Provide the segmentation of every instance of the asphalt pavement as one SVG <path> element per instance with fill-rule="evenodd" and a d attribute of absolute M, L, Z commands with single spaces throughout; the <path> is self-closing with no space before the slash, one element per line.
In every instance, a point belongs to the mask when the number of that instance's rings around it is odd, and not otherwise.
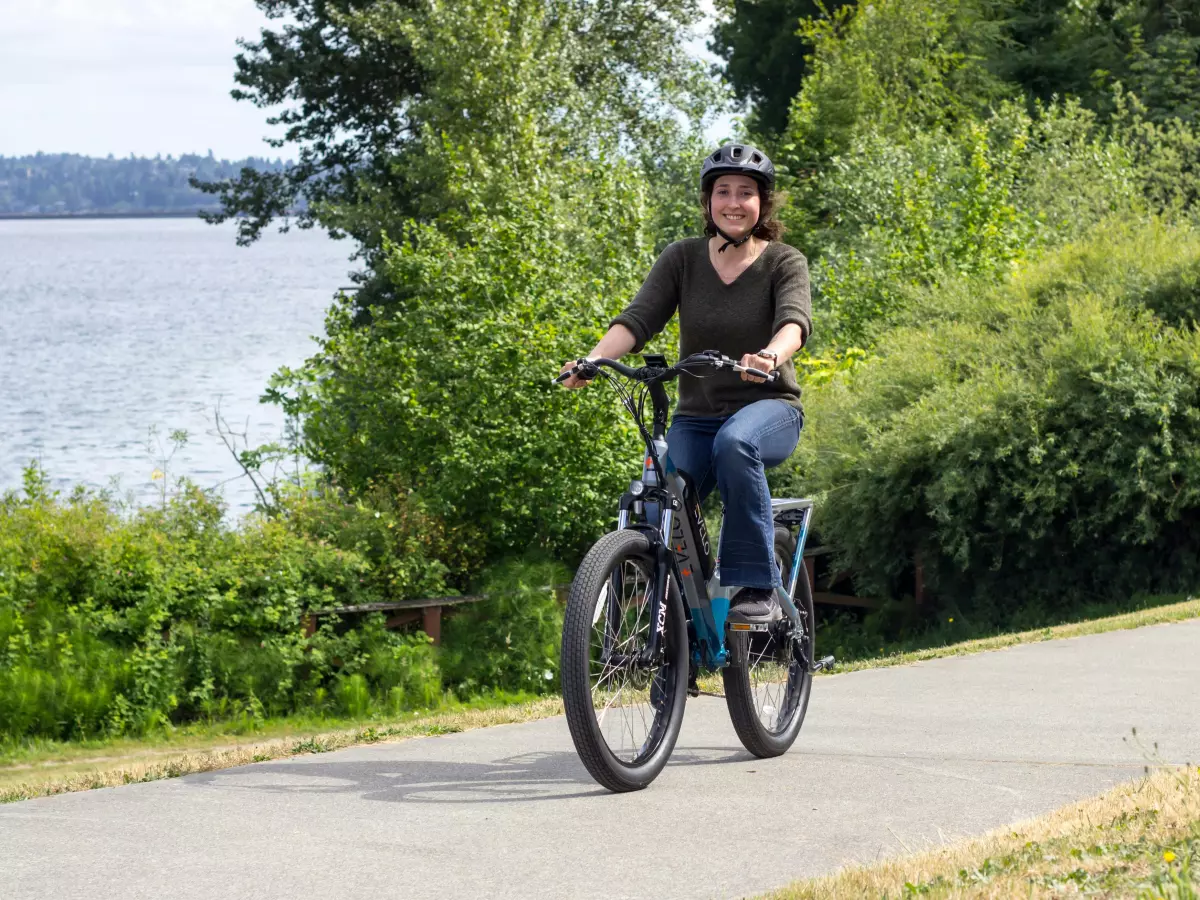
<path fill-rule="evenodd" d="M 817 679 L 806 723 L 793 750 L 777 760 L 755 760 L 739 746 L 721 699 L 691 699 L 673 762 L 645 792 L 614 796 L 596 786 L 576 758 L 562 718 L 280 760 L 158 782 L 0 805 L 0 896 L 1 900 L 101 898 L 345 898 L 375 896 L 411 898 L 700 898 L 750 895 L 841 866 L 919 849 L 1033 816 L 1138 777 L 1147 763 L 1200 761 L 1200 620 L 1015 647 L 1000 651 Z"/>

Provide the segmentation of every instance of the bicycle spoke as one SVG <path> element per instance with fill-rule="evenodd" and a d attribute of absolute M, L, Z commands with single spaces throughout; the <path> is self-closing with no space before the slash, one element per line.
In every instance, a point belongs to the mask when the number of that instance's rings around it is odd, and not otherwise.
<path fill-rule="evenodd" d="M 794 680 L 799 674 L 797 661 L 794 656 L 779 645 L 778 638 L 772 638 L 756 648 L 752 645 L 748 649 L 747 663 L 755 713 L 762 724 L 769 732 L 778 731 L 788 719 L 792 699 L 790 695 Z"/>
<path fill-rule="evenodd" d="M 651 626 L 650 618 L 652 575 L 645 562 L 627 558 L 605 583 L 597 598 L 593 619 L 593 669 L 591 676 L 593 706 L 602 736 L 612 753 L 625 763 L 634 763 L 646 748 L 656 720 L 649 693 L 655 671 L 639 667 L 636 660 L 650 638 Z"/>

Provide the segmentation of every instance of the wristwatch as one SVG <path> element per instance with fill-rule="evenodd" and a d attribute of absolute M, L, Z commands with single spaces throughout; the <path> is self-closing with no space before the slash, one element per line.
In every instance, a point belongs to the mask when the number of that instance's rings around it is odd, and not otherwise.
<path fill-rule="evenodd" d="M 756 356 L 774 361 L 778 361 L 778 354 L 776 351 L 768 349 L 762 349 L 755 354 Z"/>

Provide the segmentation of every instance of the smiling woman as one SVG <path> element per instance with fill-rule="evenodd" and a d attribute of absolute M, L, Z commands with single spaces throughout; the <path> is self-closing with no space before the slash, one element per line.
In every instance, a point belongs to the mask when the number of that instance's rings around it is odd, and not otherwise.
<path fill-rule="evenodd" d="M 699 173 L 707 236 L 673 243 L 660 256 L 633 302 L 614 321 L 589 356 L 615 358 L 640 349 L 665 327 L 678 309 L 680 320 L 679 357 L 714 349 L 764 373 L 777 369 L 780 377 L 769 384 L 750 373 L 718 372 L 709 377 L 684 379 L 679 386 L 679 402 L 668 436 L 670 462 L 693 479 L 702 499 L 718 487 L 727 513 L 718 557 L 722 584 L 742 586 L 730 616 L 753 622 L 775 621 L 783 615 L 773 591 L 782 582 L 773 555 L 774 527 L 769 508 L 765 469 L 783 463 L 795 449 L 803 422 L 799 387 L 791 359 L 812 332 L 807 263 L 801 251 L 776 241 L 783 229 L 772 217 L 775 168 L 765 153 L 750 145 L 728 144 L 706 156 Z M 574 374 L 563 383 L 570 389 L 587 383 Z"/>

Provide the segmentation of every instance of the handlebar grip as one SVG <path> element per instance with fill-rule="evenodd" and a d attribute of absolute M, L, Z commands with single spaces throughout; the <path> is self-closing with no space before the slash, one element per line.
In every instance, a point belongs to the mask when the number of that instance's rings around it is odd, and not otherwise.
<path fill-rule="evenodd" d="M 572 368 L 564 372 L 562 372 L 552 380 L 552 384 L 560 384 L 564 382 L 572 376 L 577 375 L 584 381 L 588 381 L 592 380 L 599 374 L 599 370 L 595 362 L 582 357 Z"/>
<path fill-rule="evenodd" d="M 764 383 L 770 384 L 778 380 L 780 374 L 778 369 L 767 372 L 751 367 L 744 367 L 739 364 L 736 364 L 732 367 L 736 372 L 748 374 L 755 378 L 759 379 Z"/>

